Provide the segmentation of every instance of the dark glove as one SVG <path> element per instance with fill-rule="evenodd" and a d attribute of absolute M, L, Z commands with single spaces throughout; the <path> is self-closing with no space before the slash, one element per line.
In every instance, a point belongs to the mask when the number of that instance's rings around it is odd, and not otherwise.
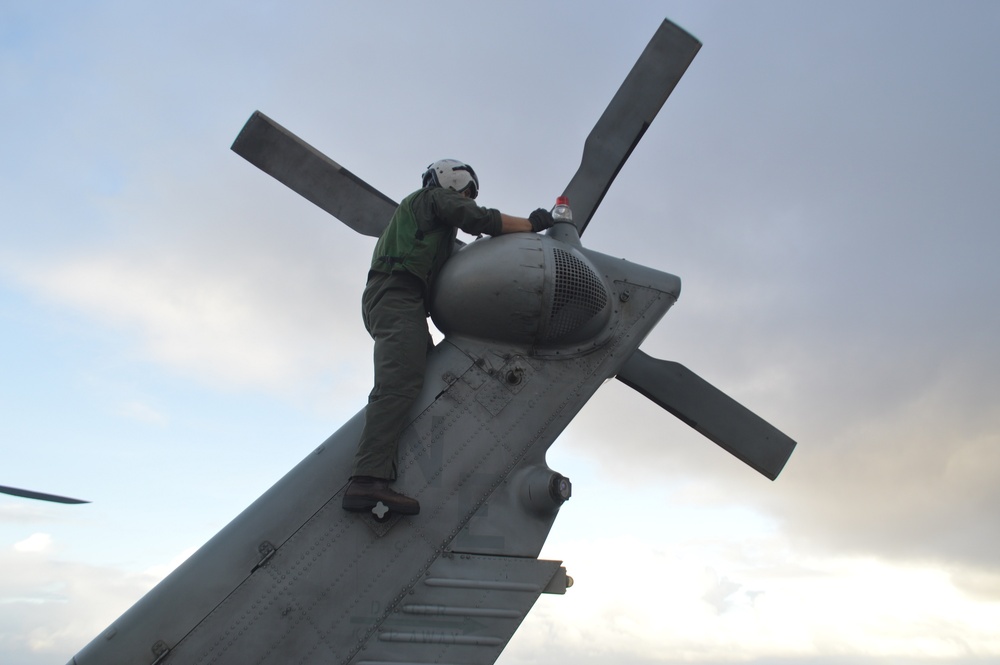
<path fill-rule="evenodd" d="M 534 232 L 539 232 L 549 228 L 553 225 L 553 219 L 551 213 L 545 209 L 539 208 L 532 212 L 528 218 L 531 223 L 533 233 Z"/>

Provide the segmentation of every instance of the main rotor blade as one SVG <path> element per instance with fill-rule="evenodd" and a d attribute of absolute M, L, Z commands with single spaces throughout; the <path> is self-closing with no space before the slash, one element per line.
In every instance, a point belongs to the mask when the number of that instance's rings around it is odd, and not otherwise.
<path fill-rule="evenodd" d="M 586 140 L 581 164 L 563 194 L 569 197 L 575 223 L 582 234 L 618 173 L 701 47 L 701 43 L 688 33 L 668 20 L 664 20 L 624 81 Z"/>
<path fill-rule="evenodd" d="M 797 443 L 721 391 L 678 363 L 656 359 L 637 349 L 617 374 L 617 379 L 644 395 L 723 448 L 771 480 L 777 478 Z"/>
<path fill-rule="evenodd" d="M 81 504 L 90 503 L 88 501 L 65 497 L 38 492 L 3 486 L 0 486 L 0 493 L 26 498 L 68 504 Z"/>
<path fill-rule="evenodd" d="M 397 206 L 395 202 L 259 111 L 255 111 L 234 141 L 232 150 L 259 168 L 363 235 L 378 237 L 387 225 Z"/>

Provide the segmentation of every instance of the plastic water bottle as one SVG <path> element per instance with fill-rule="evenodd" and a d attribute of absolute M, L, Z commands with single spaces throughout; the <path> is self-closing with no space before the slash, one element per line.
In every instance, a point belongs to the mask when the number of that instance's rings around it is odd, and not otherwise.
<path fill-rule="evenodd" d="M 556 202 L 556 204 L 551 213 L 554 223 L 559 223 L 563 222 L 568 223 L 572 223 L 572 212 L 569 205 L 569 199 L 565 196 L 558 196 Z"/>

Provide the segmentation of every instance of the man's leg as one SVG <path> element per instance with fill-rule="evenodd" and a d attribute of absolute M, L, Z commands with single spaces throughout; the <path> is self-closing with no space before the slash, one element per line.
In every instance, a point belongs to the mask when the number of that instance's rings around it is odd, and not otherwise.
<path fill-rule="evenodd" d="M 374 358 L 375 382 L 365 414 L 365 425 L 356 455 L 352 477 L 356 479 L 345 494 L 344 507 L 350 510 L 368 510 L 379 500 L 398 512 L 414 514 L 420 509 L 416 501 L 389 490 L 386 484 L 396 478 L 396 461 L 399 436 L 408 423 L 409 412 L 423 384 L 429 338 L 420 283 L 410 275 L 376 275 L 365 294 L 366 325 L 375 341 Z"/>

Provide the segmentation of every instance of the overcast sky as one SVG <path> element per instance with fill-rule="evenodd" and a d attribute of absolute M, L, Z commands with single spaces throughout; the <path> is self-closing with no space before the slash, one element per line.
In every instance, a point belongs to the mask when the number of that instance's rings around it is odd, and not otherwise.
<path fill-rule="evenodd" d="M 563 507 L 542 557 L 562 560 L 577 584 L 564 596 L 543 596 L 500 659 L 501 663 L 871 663 L 982 662 L 1000 658 L 1000 267 L 1000 5 L 992 2 L 507 2 L 492 8 L 477 3 L 135 2 L 45 3 L 5 0 L 0 12 L 0 483 L 89 499 L 92 504 L 68 507 L 0 497 L 0 663 L 18 665 L 64 662 L 364 405 L 371 379 L 370 341 L 360 321 L 359 302 L 372 245 L 228 150 L 249 115 L 258 108 L 396 200 L 416 187 L 425 164 L 445 156 L 469 161 L 481 177 L 480 203 L 519 215 L 552 203 L 577 168 L 585 137 L 664 16 L 700 38 L 704 47 L 627 163 L 584 236 L 586 246 L 681 276 L 682 298 L 642 346 L 649 354 L 683 363 L 794 437 L 799 446 L 778 481 L 769 482 L 623 385 L 609 381 L 550 450 L 549 465 L 573 479 L 574 497 Z"/>

